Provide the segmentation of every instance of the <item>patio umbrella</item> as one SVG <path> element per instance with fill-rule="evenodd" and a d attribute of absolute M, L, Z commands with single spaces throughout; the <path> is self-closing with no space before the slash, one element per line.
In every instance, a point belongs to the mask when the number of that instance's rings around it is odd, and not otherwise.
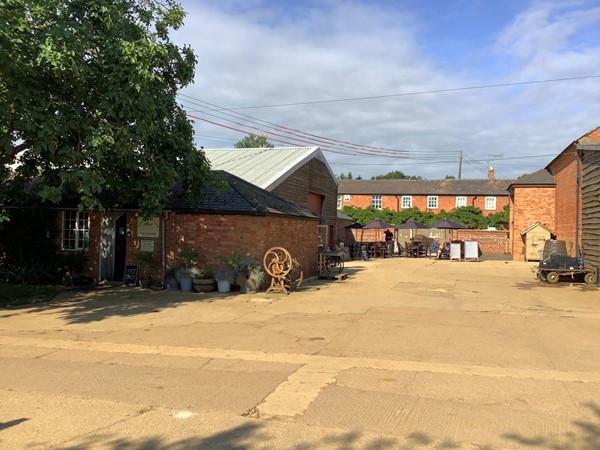
<path fill-rule="evenodd" d="M 385 229 L 392 228 L 395 226 L 379 219 L 375 219 L 368 223 L 362 227 L 362 230 L 367 229 Z M 363 240 L 363 235 L 361 232 L 361 243 Z"/>
<path fill-rule="evenodd" d="M 429 228 L 445 229 L 447 230 L 454 229 L 464 229 L 468 228 L 468 227 L 462 224 L 449 220 L 445 219 L 432 224 Z M 446 231 L 446 240 L 448 237 L 448 231 Z"/>
<path fill-rule="evenodd" d="M 464 229 L 468 228 L 468 227 L 460 223 L 445 219 L 437 222 L 429 226 L 431 227 L 428 228 L 449 229 Z"/>
<path fill-rule="evenodd" d="M 412 220 L 410 220 L 395 227 L 397 231 L 398 230 L 410 230 L 410 235 L 411 239 L 413 236 L 413 231 L 411 230 L 423 229 L 429 228 L 427 226 L 419 222 Z"/>
<path fill-rule="evenodd" d="M 362 227 L 364 226 L 359 223 L 355 223 L 345 226 L 346 229 L 359 229 L 364 228 Z"/>

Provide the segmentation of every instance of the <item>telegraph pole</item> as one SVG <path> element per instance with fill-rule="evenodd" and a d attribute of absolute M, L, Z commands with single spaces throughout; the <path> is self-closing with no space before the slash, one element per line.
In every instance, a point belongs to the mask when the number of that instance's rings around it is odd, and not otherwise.
<path fill-rule="evenodd" d="M 463 153 L 463 152 L 461 149 L 459 152 L 459 160 L 458 175 L 458 179 L 461 179 L 462 171 Z"/>

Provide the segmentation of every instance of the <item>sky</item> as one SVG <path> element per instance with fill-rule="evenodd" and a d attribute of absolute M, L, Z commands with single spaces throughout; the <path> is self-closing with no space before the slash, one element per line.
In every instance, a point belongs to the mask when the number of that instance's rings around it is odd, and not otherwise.
<path fill-rule="evenodd" d="M 204 1 L 182 0 L 187 15 L 184 26 L 171 34 L 174 43 L 191 46 L 198 58 L 194 83 L 181 90 L 178 99 L 194 122 L 196 146 L 207 148 L 229 148 L 248 133 L 263 135 L 275 146 L 320 146 L 335 174 L 349 174 L 366 179 L 395 170 L 433 180 L 458 175 L 460 165 L 462 178 L 486 178 L 488 166 L 494 166 L 497 178 L 511 179 L 543 168 L 572 142 L 600 124 L 600 2 L 593 0 L 532 1 L 524 0 L 352 0 L 208 0 Z"/>

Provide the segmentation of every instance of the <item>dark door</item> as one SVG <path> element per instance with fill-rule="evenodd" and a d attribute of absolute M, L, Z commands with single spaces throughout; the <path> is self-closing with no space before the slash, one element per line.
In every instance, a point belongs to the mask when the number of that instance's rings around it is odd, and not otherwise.
<path fill-rule="evenodd" d="M 127 215 L 123 214 L 115 221 L 115 250 L 114 273 L 114 280 L 123 280 L 126 260 L 126 245 L 127 235 L 126 231 Z"/>

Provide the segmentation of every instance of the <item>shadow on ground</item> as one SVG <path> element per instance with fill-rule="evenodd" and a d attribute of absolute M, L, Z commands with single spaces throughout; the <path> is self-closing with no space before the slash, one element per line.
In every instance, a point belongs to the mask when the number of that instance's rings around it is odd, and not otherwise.
<path fill-rule="evenodd" d="M 153 437 L 137 440 L 133 439 L 115 438 L 110 435 L 91 435 L 80 444 L 60 447 L 61 450 L 86 450 L 99 447 L 111 450 L 149 450 L 224 449 L 245 450 L 275 448 L 267 429 L 258 421 L 229 429 L 205 438 L 191 438 L 175 441 L 168 441 L 161 437 Z M 390 437 L 378 437 L 364 438 L 359 430 L 337 434 L 332 434 L 316 440 L 308 438 L 303 442 L 284 447 L 288 449 L 299 450 L 310 450 L 323 448 L 344 450 L 355 449 L 359 450 L 392 449 L 398 450 L 427 449 L 448 450 L 465 448 L 462 444 L 448 439 L 438 439 L 421 432 L 413 432 L 401 441 Z M 516 433 L 509 433 L 499 436 L 507 443 L 496 446 L 481 444 L 478 448 L 489 450 L 502 450 L 506 448 L 517 448 L 563 450 L 596 450 L 600 448 L 600 407 L 594 403 L 588 403 L 583 406 L 592 411 L 596 419 L 596 423 L 579 420 L 572 421 L 575 431 L 561 436 L 550 437 L 521 435 Z M 473 448 L 474 443 L 470 443 L 467 448 Z M 31 443 L 35 445 L 44 445 L 44 443 Z"/>

